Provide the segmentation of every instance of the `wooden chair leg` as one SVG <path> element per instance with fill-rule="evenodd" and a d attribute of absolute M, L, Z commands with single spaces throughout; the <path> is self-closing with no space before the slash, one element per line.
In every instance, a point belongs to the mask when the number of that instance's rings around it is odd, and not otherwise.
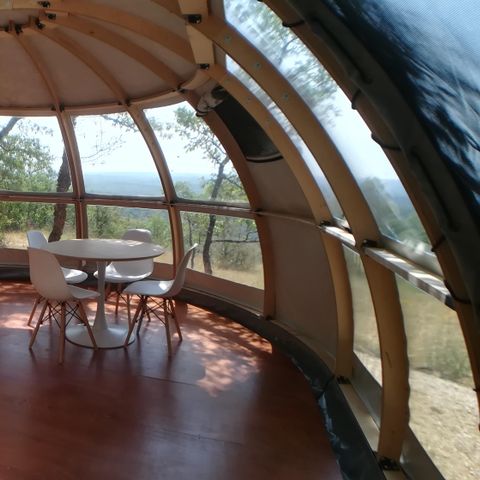
<path fill-rule="evenodd" d="M 176 327 L 177 333 L 179 337 L 179 340 L 182 341 L 183 339 L 179 323 L 178 322 L 176 313 L 175 309 L 175 305 L 174 301 L 170 298 L 168 299 L 169 305 L 169 309 L 170 311 Z"/>
<path fill-rule="evenodd" d="M 93 348 L 96 350 L 98 349 L 97 344 L 95 339 L 90 325 L 82 302 L 78 301 L 77 303 L 78 309 L 80 313 L 80 317 L 86 328 L 92 343 Z"/>
<path fill-rule="evenodd" d="M 120 301 L 121 291 L 121 285 L 123 284 L 117 284 L 116 291 L 116 300 L 115 311 L 115 315 L 118 315 L 119 299 Z"/>
<path fill-rule="evenodd" d="M 138 304 L 133 318 L 131 322 L 130 323 L 128 332 L 124 343 L 124 347 L 127 347 L 129 342 L 130 337 L 133 331 L 135 324 L 137 321 L 140 314 L 140 312 L 143 308 L 142 298 L 141 296 Z M 137 333 L 138 335 L 138 330 Z"/>
<path fill-rule="evenodd" d="M 130 296 L 128 293 L 126 296 L 127 309 L 128 323 L 129 327 L 131 323 L 131 309 L 130 300 Z"/>
<path fill-rule="evenodd" d="M 138 337 L 143 320 L 145 316 L 145 314 L 150 322 L 150 314 L 148 308 L 148 296 L 141 296 L 142 308 L 139 319 L 138 320 L 137 331 L 136 333 Z"/>
<path fill-rule="evenodd" d="M 27 323 L 27 326 L 30 326 L 34 315 L 39 303 L 41 302 L 43 298 L 39 295 L 37 295 L 37 296 Z"/>
<path fill-rule="evenodd" d="M 64 360 L 65 342 L 66 319 L 66 303 L 62 301 L 61 308 L 60 329 L 59 352 L 58 363 L 62 365 Z"/>
<path fill-rule="evenodd" d="M 36 338 L 38 331 L 40 327 L 43 322 L 44 315 L 47 308 L 48 302 L 46 299 L 45 302 L 43 306 L 41 311 L 40 316 L 36 324 L 30 340 L 29 347 L 31 349 Z"/>
<path fill-rule="evenodd" d="M 167 305 L 167 301 L 165 299 L 163 302 L 164 317 L 165 323 L 166 336 L 167 340 L 168 356 L 171 357 L 171 342 L 170 333 L 169 318 Z"/>

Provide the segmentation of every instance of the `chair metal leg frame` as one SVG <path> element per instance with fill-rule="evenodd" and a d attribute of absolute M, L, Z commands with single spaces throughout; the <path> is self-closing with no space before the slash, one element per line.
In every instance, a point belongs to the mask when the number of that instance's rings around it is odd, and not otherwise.
<path fill-rule="evenodd" d="M 138 336 L 142 322 L 145 314 L 150 321 L 150 314 L 152 314 L 165 325 L 168 351 L 168 356 L 171 356 L 171 338 L 169 317 L 171 317 L 174 321 L 177 333 L 180 341 L 183 340 L 179 324 L 176 317 L 174 304 L 172 298 L 163 298 L 159 301 L 152 297 L 142 295 L 139 302 L 130 326 L 124 345 L 125 347 L 127 346 L 135 325 L 138 321 L 137 331 L 136 333 Z M 157 312 L 161 307 L 163 310 L 163 317 Z M 153 306 L 148 305 L 149 301 L 155 305 Z"/>
<path fill-rule="evenodd" d="M 61 302 L 54 304 L 47 300 L 45 300 L 40 316 L 37 322 L 28 347 L 31 349 L 35 341 L 39 328 L 46 318 L 45 316 L 45 312 L 48 306 L 50 313 L 49 314 L 56 322 L 60 329 L 59 352 L 58 363 L 62 364 L 64 359 L 64 355 L 66 335 L 65 336 L 66 327 L 73 318 L 79 319 L 86 327 L 94 349 L 97 350 L 97 345 L 82 303 L 80 300 L 74 302 L 73 308 L 68 302 Z M 60 313 L 60 321 L 58 321 L 55 315 Z M 70 316 L 67 322 L 67 315 Z"/>

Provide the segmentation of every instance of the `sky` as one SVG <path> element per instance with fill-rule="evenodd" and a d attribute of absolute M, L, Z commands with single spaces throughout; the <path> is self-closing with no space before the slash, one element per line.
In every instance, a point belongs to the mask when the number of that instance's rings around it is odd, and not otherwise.
<path fill-rule="evenodd" d="M 99 146 L 115 142 L 118 138 L 118 130 L 106 121 L 102 122 L 104 128 L 99 128 L 99 116 L 80 116 L 77 120 L 75 129 L 82 162 L 82 167 L 85 173 L 102 172 L 149 172 L 156 174 L 154 163 L 147 146 L 139 132 L 121 134 L 122 145 L 98 154 Z M 376 177 L 384 179 L 397 178 L 395 173 L 381 148 L 372 140 L 370 131 L 358 113 L 352 109 L 348 99 L 339 89 L 332 100 L 338 114 L 325 128 L 353 171 L 354 175 L 360 178 L 371 175 L 374 171 Z M 204 159 L 201 152 L 187 152 L 182 138 L 177 137 L 170 139 L 158 138 L 172 176 L 190 173 L 207 177 L 212 170 L 212 164 L 208 159 Z M 49 148 L 55 159 L 53 167 L 58 169 L 63 151 L 63 142 L 55 117 L 35 117 L 30 120 L 41 126 L 48 127 L 53 134 L 39 136 L 42 143 Z M 174 122 L 174 111 L 180 104 L 146 110 L 147 117 L 154 117 L 157 121 Z"/>

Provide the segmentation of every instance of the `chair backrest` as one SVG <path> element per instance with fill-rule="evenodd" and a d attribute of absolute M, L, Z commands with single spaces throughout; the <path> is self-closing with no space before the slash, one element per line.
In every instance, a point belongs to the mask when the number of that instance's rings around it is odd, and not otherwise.
<path fill-rule="evenodd" d="M 28 246 L 34 248 L 43 249 L 48 244 L 47 240 L 42 232 L 37 230 L 29 230 L 31 231 L 27 231 L 27 236 Z"/>
<path fill-rule="evenodd" d="M 183 286 L 185 280 L 186 272 L 187 267 L 191 257 L 198 246 L 198 244 L 194 244 L 185 254 L 183 258 L 179 264 L 177 270 L 173 283 L 166 296 L 172 297 L 178 294 L 181 290 Z"/>
<path fill-rule="evenodd" d="M 63 301 L 71 299 L 72 295 L 66 282 L 59 263 L 55 256 L 46 250 L 28 247 L 30 274 L 30 280 L 39 294 L 44 298 L 52 300 Z"/>
<path fill-rule="evenodd" d="M 118 273 L 125 275 L 140 275 L 144 274 L 147 276 L 151 274 L 154 267 L 154 263 L 153 259 L 143 259 L 145 260 L 140 260 L 121 262 L 112 262 L 111 265 L 113 265 Z M 128 229 L 121 238 L 127 240 L 131 240 L 152 243 L 152 236 L 150 231 L 146 229 Z"/>

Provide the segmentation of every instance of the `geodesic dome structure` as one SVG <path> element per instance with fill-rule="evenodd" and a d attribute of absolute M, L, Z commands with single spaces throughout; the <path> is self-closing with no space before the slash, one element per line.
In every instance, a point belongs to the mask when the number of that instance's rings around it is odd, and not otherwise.
<path fill-rule="evenodd" d="M 479 115 L 478 9 L 472 0 L 456 2 L 326 0 L 315 2 L 296 0 L 222 0 L 54 1 L 8 0 L 0 3 L 0 115 L 0 176 L 1 264 L 11 268 L 28 264 L 23 232 L 32 227 L 44 230 L 52 239 L 120 236 L 125 228 L 147 226 L 168 252 L 155 263 L 156 274 L 172 273 L 188 246 L 198 241 L 201 247 L 188 273 L 184 299 L 226 314 L 278 344 L 298 362 L 317 394 L 345 478 L 382 478 L 390 468 L 411 478 L 473 478 L 479 467 L 478 401 L 480 384 Z M 452 444 L 430 440 L 451 436 Z M 438 401 L 449 415 L 447 422 L 439 410 Z"/>

